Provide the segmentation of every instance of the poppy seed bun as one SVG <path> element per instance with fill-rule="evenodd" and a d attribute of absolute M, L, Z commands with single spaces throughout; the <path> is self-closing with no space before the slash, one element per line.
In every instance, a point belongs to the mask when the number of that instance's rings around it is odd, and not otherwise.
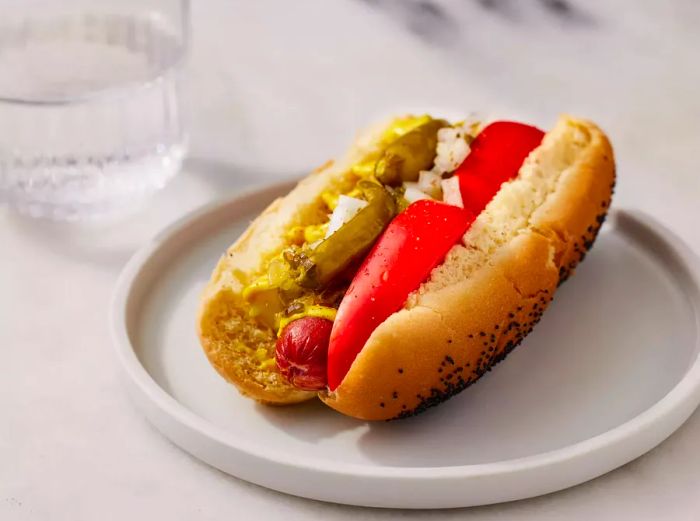
<path fill-rule="evenodd" d="M 478 379 L 481 375 L 510 352 L 533 327 L 552 298 L 557 285 L 567 277 L 590 248 L 609 206 L 615 172 L 611 147 L 605 135 L 592 123 L 563 116 L 538 148 L 531 153 L 514 180 L 504 184 L 464 237 L 463 244 L 455 245 L 441 265 L 434 269 L 428 280 L 409 296 L 404 308 L 390 316 L 372 334 L 336 392 L 318 395 L 326 404 L 343 413 L 363 419 L 376 420 L 408 416 L 443 401 Z M 359 141 L 343 160 L 327 165 L 301 182 L 289 195 L 272 203 L 220 260 L 204 293 L 198 323 L 200 340 L 213 366 L 243 393 L 266 403 L 294 403 L 314 397 L 315 393 L 296 390 L 281 378 L 271 360 L 274 355 L 275 332 L 261 328 L 248 316 L 246 303 L 240 295 L 245 283 L 261 272 L 266 260 L 286 246 L 284 235 L 291 226 L 313 222 L 323 210 L 319 194 L 345 180 L 347 169 L 375 147 L 377 131 Z"/>
<path fill-rule="evenodd" d="M 464 237 L 463 244 L 454 246 L 443 263 L 433 270 L 430 277 L 408 300 L 403 309 L 392 315 L 374 331 L 335 392 L 320 396 L 326 404 L 347 415 L 370 420 L 387 419 L 410 416 L 451 397 L 475 381 L 510 352 L 529 333 L 551 301 L 557 286 L 569 276 L 591 246 L 604 219 L 610 203 L 615 177 L 613 153 L 607 137 L 592 123 L 563 116 L 523 164 L 516 179 L 504 184 Z"/>

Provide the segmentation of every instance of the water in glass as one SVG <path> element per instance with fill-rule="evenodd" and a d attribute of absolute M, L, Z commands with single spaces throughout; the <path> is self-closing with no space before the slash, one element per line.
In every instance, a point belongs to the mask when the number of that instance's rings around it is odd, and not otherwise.
<path fill-rule="evenodd" d="M 0 195 L 6 203 L 31 216 L 68 220 L 120 214 L 162 186 L 178 171 L 186 146 L 186 134 L 182 122 L 179 68 L 185 45 L 183 12 L 175 21 L 151 9 L 126 11 L 108 6 L 100 10 L 98 1 L 84 8 L 54 12 L 47 9 L 6 17 L 0 23 Z"/>

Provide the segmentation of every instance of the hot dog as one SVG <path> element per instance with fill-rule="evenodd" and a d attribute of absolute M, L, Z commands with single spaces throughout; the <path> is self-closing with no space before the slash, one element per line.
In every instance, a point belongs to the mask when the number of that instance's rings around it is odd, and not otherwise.
<path fill-rule="evenodd" d="M 343 414 L 369 420 L 407 417 L 439 403 L 467 387 L 508 354 L 530 332 L 550 302 L 558 284 L 566 280 L 591 247 L 610 205 L 615 176 L 613 153 L 607 137 L 593 123 L 564 116 L 549 133 L 522 123 L 500 121 L 487 124 L 475 122 L 453 124 L 427 116 L 400 117 L 360 138 L 345 158 L 316 170 L 285 197 L 272 203 L 220 260 L 203 295 L 198 320 L 199 339 L 212 365 L 244 394 L 268 404 L 295 403 L 316 397 Z"/>

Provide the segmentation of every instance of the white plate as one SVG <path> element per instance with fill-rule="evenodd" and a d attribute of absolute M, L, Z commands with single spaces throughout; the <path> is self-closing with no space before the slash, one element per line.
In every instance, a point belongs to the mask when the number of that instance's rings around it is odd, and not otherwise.
<path fill-rule="evenodd" d="M 198 297 L 218 257 L 262 208 L 291 187 L 285 183 L 206 207 L 171 226 L 131 258 L 119 281 L 112 309 L 113 338 L 131 395 L 152 423 L 173 442 L 205 462 L 235 476 L 277 490 L 314 499 L 367 506 L 415 508 L 459 507 L 519 499 L 556 491 L 599 476 L 647 452 L 679 427 L 700 402 L 699 296 L 697 259 L 677 238 L 642 213 L 613 211 L 595 246 L 574 277 L 562 286 L 540 325 L 510 357 L 471 388 L 446 403 L 412 419 L 372 425 L 341 416 L 318 402 L 285 408 L 267 408 L 242 397 L 210 368 L 199 346 L 194 327 Z"/>

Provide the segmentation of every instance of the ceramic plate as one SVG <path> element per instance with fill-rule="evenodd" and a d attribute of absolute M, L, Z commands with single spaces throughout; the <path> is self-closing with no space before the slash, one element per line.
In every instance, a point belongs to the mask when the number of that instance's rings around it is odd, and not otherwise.
<path fill-rule="evenodd" d="M 520 499 L 556 491 L 599 476 L 645 453 L 666 438 L 685 421 L 700 402 L 700 374 L 698 265 L 696 257 L 675 236 L 642 213 L 613 210 L 593 250 L 572 279 L 563 285 L 541 323 L 519 348 L 478 383 L 441 406 L 407 420 L 371 424 L 344 417 L 317 402 L 284 408 L 267 408 L 243 397 L 211 369 L 198 343 L 194 325 L 199 295 L 220 255 L 272 199 L 287 192 L 291 184 L 280 184 L 205 207 L 179 221 L 156 237 L 130 260 L 119 280 L 112 308 L 113 338 L 131 395 L 147 417 L 166 437 L 201 460 L 235 476 L 279 491 L 320 500 L 368 506 L 415 508 L 459 507 Z"/>

